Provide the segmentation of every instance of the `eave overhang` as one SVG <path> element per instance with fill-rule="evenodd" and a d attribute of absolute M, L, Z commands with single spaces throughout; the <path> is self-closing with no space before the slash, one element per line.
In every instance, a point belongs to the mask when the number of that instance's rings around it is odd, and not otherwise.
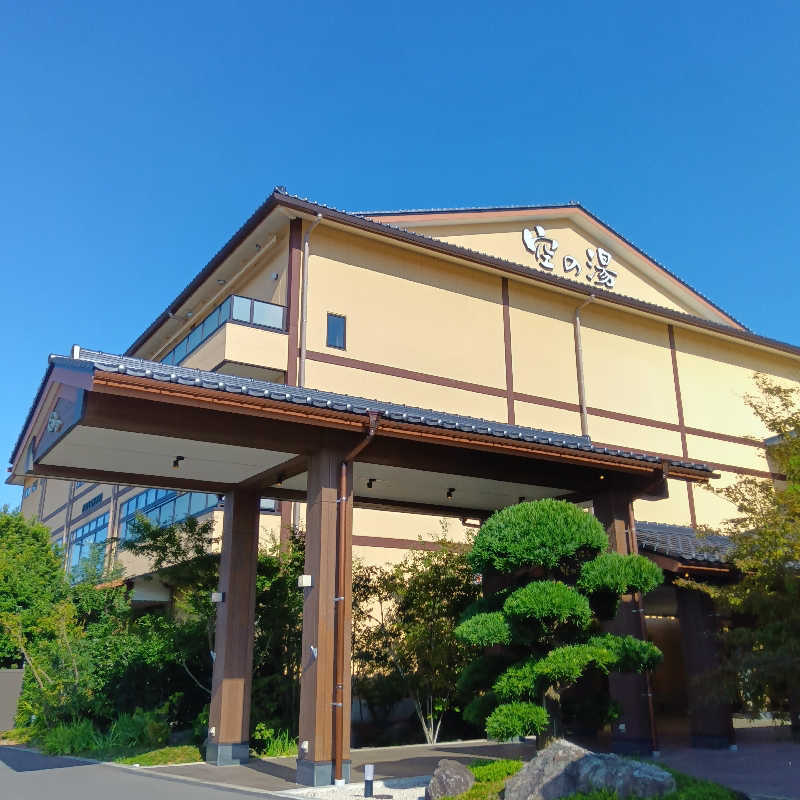
<path fill-rule="evenodd" d="M 71 358 L 55 356 L 12 458 L 12 480 L 31 475 L 223 492 L 243 482 L 261 481 L 259 489 L 273 488 L 272 496 L 296 499 L 303 492 L 302 465 L 290 476 L 287 468 L 323 447 L 350 448 L 363 434 L 370 412 L 379 416 L 378 434 L 359 460 L 372 465 L 380 483 L 404 485 L 383 498 L 378 490 L 370 495 L 375 503 L 416 502 L 410 494 L 416 472 L 469 478 L 465 511 L 492 511 L 468 496 L 484 494 L 488 505 L 534 486 L 541 496 L 568 496 L 574 499 L 623 485 L 641 495 L 657 496 L 665 491 L 665 477 L 705 483 L 715 475 L 703 464 L 669 460 L 637 451 L 595 446 L 588 437 L 572 436 L 351 396 L 294 387 L 77 349 Z M 169 470 L 166 463 L 186 451 L 193 453 Z"/>

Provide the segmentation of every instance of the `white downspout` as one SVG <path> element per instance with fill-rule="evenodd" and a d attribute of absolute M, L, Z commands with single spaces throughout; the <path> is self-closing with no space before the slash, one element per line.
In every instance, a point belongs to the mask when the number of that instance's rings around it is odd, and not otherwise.
<path fill-rule="evenodd" d="M 309 251 L 310 236 L 314 229 L 322 220 L 322 216 L 319 212 L 305 233 L 303 240 L 302 273 L 301 307 L 300 316 L 300 358 L 298 370 L 298 386 L 305 387 L 305 374 L 306 352 L 308 284 Z"/>
<path fill-rule="evenodd" d="M 574 333 L 576 366 L 581 424 L 581 432 L 583 436 L 588 436 L 588 418 L 585 388 L 580 312 L 582 309 L 595 300 L 595 295 L 591 294 L 580 306 L 576 307 L 574 314 Z"/>
<path fill-rule="evenodd" d="M 300 329 L 300 353 L 298 369 L 298 386 L 305 387 L 305 372 L 307 343 L 307 315 L 309 251 L 310 236 L 314 229 L 322 220 L 322 214 L 318 212 L 316 216 L 304 234 L 303 241 L 301 295 L 301 304 L 299 325 Z M 294 502 L 292 506 L 292 523 L 295 530 L 299 529 L 300 516 L 299 502 Z"/>

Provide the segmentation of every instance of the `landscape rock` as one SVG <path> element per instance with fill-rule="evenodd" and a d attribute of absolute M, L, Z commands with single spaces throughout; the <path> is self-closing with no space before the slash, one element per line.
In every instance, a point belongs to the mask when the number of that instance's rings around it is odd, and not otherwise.
<path fill-rule="evenodd" d="M 438 800 L 442 797 L 458 795 L 469 790 L 476 781 L 471 771 L 458 762 L 446 758 L 439 761 L 425 792 L 425 800 Z"/>
<path fill-rule="evenodd" d="M 654 765 L 622 758 L 618 756 L 594 753 L 564 740 L 556 740 L 525 765 L 521 771 L 507 781 L 505 791 L 505 800 L 554 800 L 578 792 L 589 792 L 596 789 L 607 789 L 616 792 L 621 800 L 628 797 L 659 797 L 675 790 L 676 786 L 672 775 Z"/>

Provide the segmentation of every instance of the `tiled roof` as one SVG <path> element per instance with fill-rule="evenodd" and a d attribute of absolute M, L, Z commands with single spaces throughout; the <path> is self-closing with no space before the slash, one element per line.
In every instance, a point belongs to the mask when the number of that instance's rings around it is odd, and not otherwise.
<path fill-rule="evenodd" d="M 636 521 L 637 542 L 640 549 L 669 556 L 684 561 L 711 562 L 725 562 L 733 547 L 732 542 L 726 537 L 718 535 L 704 535 L 700 537 L 692 527 L 657 523 Z"/>
<path fill-rule="evenodd" d="M 51 362 L 56 364 L 88 366 L 100 371 L 121 373 L 154 380 L 270 399 L 276 401 L 323 408 L 366 416 L 371 410 L 392 421 L 456 430 L 488 436 L 548 445 L 557 448 L 590 452 L 657 464 L 663 462 L 660 457 L 642 452 L 604 447 L 594 445 L 589 437 L 559 433 L 445 412 L 402 405 L 389 402 L 298 387 L 177 366 L 78 348 L 78 359 L 51 355 Z M 670 461 L 673 466 L 708 472 L 712 471 L 707 465 L 695 461 Z"/>

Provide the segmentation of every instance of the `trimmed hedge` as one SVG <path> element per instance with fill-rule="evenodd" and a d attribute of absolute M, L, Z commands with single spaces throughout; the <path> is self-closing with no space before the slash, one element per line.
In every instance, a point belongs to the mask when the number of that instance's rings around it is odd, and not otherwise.
<path fill-rule="evenodd" d="M 608 548 L 608 538 L 600 522 L 592 515 L 565 501 L 547 499 L 534 502 L 527 502 L 498 510 L 481 526 L 468 557 L 471 565 L 478 572 L 483 573 L 489 568 L 505 574 L 521 567 L 534 567 L 555 568 L 565 560 L 580 554 L 585 558 L 591 558 Z"/>
<path fill-rule="evenodd" d="M 506 741 L 517 736 L 538 735 L 545 729 L 549 721 L 549 716 L 543 707 L 532 703 L 520 702 L 499 705 L 489 716 L 486 721 L 486 730 L 488 738 L 498 741 Z"/>

